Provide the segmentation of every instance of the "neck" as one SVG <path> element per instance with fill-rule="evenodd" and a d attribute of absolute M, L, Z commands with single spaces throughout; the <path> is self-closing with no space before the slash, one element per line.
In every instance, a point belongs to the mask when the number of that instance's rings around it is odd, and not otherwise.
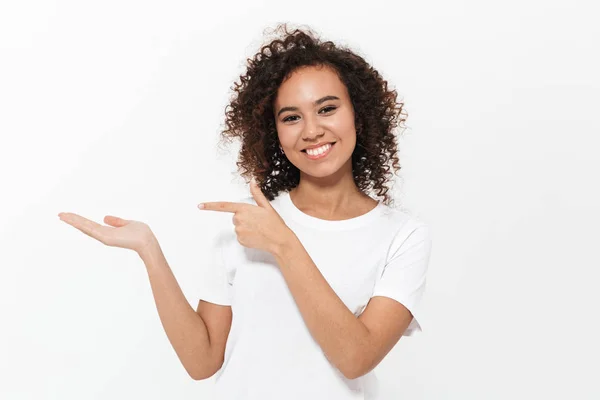
<path fill-rule="evenodd" d="M 290 196 L 298 208 L 320 215 L 333 216 L 351 208 L 354 203 L 359 199 L 364 201 L 367 196 L 361 192 L 356 185 L 353 178 L 350 164 L 343 172 L 341 169 L 334 174 L 326 177 L 314 177 L 301 172 L 300 180 L 298 186 L 290 191 Z"/>

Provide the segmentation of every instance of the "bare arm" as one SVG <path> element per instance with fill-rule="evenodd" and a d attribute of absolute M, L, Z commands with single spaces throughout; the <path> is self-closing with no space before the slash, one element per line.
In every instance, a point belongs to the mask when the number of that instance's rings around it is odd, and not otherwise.
<path fill-rule="evenodd" d="M 218 305 L 200 301 L 197 313 L 192 309 L 182 292 L 164 256 L 157 240 L 148 225 L 140 221 L 128 220 L 113 216 L 106 216 L 103 221 L 110 226 L 104 226 L 74 213 L 59 213 L 59 219 L 108 246 L 129 249 L 136 251 L 145 264 L 161 322 L 170 342 L 188 374 L 194 379 L 198 380 L 210 377 L 222 366 L 225 346 L 231 325 L 232 319 L 231 307 Z"/>
<path fill-rule="evenodd" d="M 146 267 L 155 301 L 161 322 L 171 344 L 189 376 L 196 380 L 206 379 L 212 376 L 222 365 L 225 344 L 231 323 L 231 308 L 226 306 L 220 306 L 200 301 L 197 312 L 190 306 L 172 272 L 157 241 L 153 241 L 144 251 L 139 253 Z"/>
<path fill-rule="evenodd" d="M 351 312 L 327 282 L 295 234 L 291 241 L 274 254 L 284 277 L 307 326 L 313 337 L 321 347 L 328 360 L 348 379 L 356 379 L 373 369 L 396 344 L 412 320 L 412 315 L 403 305 L 393 300 L 381 297 L 372 298 L 359 319 Z"/>

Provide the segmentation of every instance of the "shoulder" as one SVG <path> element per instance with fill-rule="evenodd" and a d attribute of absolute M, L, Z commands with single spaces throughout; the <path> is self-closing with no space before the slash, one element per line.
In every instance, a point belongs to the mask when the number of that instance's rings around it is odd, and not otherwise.
<path fill-rule="evenodd" d="M 416 230 L 423 231 L 427 231 L 431 233 L 432 228 L 430 223 L 424 218 L 416 215 L 407 209 L 392 207 L 384 205 L 382 215 L 384 223 L 390 225 L 393 229 L 395 234 L 400 234 L 404 232 L 411 232 Z"/>
<path fill-rule="evenodd" d="M 424 244 L 430 247 L 433 237 L 433 230 L 431 224 L 423 218 L 414 215 L 406 210 L 386 207 L 385 217 L 390 229 L 389 233 L 391 241 L 390 244 L 390 255 L 401 249 L 417 244 Z"/>

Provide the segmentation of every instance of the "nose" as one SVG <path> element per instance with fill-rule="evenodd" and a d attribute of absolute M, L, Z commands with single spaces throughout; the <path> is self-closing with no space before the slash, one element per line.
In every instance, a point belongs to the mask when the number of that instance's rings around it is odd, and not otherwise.
<path fill-rule="evenodd" d="M 318 118 L 314 117 L 315 116 L 305 117 L 305 128 L 303 134 L 303 141 L 314 141 L 324 135 L 324 131 L 318 122 Z"/>

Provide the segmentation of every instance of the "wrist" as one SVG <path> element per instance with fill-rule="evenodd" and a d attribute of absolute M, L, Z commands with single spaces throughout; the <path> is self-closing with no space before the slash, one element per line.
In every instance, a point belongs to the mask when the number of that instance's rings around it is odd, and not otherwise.
<path fill-rule="evenodd" d="M 143 244 L 137 251 L 137 252 L 140 257 L 145 263 L 150 260 L 156 258 L 156 255 L 161 252 L 160 246 L 156 238 L 152 234 Z"/>
<path fill-rule="evenodd" d="M 271 253 L 276 257 L 280 258 L 290 251 L 298 241 L 298 239 L 294 232 L 289 228 L 285 235 L 282 235 L 280 241 L 276 243 Z"/>

